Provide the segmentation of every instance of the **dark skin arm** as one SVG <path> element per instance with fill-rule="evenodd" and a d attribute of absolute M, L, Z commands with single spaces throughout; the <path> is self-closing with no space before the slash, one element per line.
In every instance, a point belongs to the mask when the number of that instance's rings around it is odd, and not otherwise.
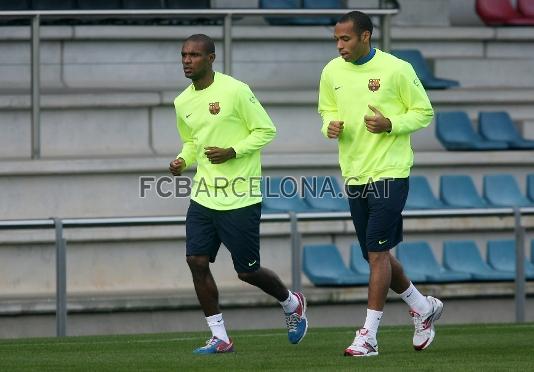
<path fill-rule="evenodd" d="M 185 169 L 186 165 L 185 160 L 181 158 L 179 158 L 170 162 L 169 169 L 170 172 L 175 176 L 180 176 L 183 170 Z"/>
<path fill-rule="evenodd" d="M 374 133 L 390 132 L 392 128 L 391 121 L 387 118 L 377 109 L 371 105 L 367 106 L 373 111 L 374 115 L 368 115 L 364 116 L 364 120 L 368 131 Z"/>
<path fill-rule="evenodd" d="M 205 149 L 204 153 L 212 164 L 221 164 L 227 161 L 236 157 L 236 154 L 233 148 L 225 148 L 213 147 L 209 146 L 204 148 Z"/>

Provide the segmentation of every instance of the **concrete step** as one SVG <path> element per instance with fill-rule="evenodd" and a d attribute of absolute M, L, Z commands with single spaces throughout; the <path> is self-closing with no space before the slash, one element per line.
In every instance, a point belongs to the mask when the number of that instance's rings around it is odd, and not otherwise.
<path fill-rule="evenodd" d="M 157 92 L 92 92 L 83 93 L 76 90 L 42 95 L 41 136 L 41 153 L 44 158 L 132 157 L 149 156 L 174 156 L 179 150 L 181 143 L 177 133 L 172 103 L 177 93 L 173 91 Z M 317 153 L 332 153 L 337 151 L 335 142 L 326 140 L 320 132 L 321 122 L 317 110 L 317 94 L 315 90 L 279 91 L 257 90 L 256 94 L 270 114 L 278 129 L 278 136 L 265 150 L 265 154 L 288 153 L 309 153 L 311 148 Z M 460 89 L 428 92 L 436 112 L 441 111 L 464 110 L 475 120 L 479 111 L 508 111 L 527 137 L 534 137 L 534 89 Z M 0 95 L 0 120 L 4 126 L 4 133 L 0 138 L 0 159 L 29 159 L 31 134 L 30 96 L 26 95 Z M 412 144 L 415 151 L 444 151 L 442 145 L 437 141 L 432 123 L 429 128 L 415 133 L 412 138 Z"/>

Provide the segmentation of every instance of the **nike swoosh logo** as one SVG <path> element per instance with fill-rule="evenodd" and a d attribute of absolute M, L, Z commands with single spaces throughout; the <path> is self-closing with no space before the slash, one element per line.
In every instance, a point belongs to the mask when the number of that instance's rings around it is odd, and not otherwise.
<path fill-rule="evenodd" d="M 191 113 L 187 115 L 186 114 L 186 118 L 188 118 L 193 114 Z"/>
<path fill-rule="evenodd" d="M 254 261 L 250 263 L 248 263 L 249 268 L 250 267 L 254 265 L 257 261 L 256 259 L 255 261 Z"/>
<path fill-rule="evenodd" d="M 385 244 L 388 240 L 380 240 L 377 242 L 381 245 Z"/>
<path fill-rule="evenodd" d="M 337 90 L 341 88 L 341 86 L 337 86 L 339 87 L 336 87 L 333 89 Z"/>

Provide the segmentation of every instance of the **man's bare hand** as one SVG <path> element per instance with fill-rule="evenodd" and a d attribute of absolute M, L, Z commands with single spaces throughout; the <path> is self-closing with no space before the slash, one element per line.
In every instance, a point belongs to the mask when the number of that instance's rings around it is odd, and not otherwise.
<path fill-rule="evenodd" d="M 327 133 L 328 138 L 334 139 L 339 138 L 343 131 L 344 126 L 344 121 L 331 121 L 328 126 Z"/>
<path fill-rule="evenodd" d="M 383 114 L 377 109 L 371 105 L 367 106 L 373 111 L 374 115 L 368 115 L 364 116 L 364 120 L 368 131 L 374 133 L 379 133 L 392 131 L 391 130 L 392 127 L 391 122 L 388 118 L 385 118 Z"/>
<path fill-rule="evenodd" d="M 220 164 L 225 162 L 236 157 L 236 154 L 233 148 L 204 147 L 206 153 L 204 153 L 212 164 Z"/>
<path fill-rule="evenodd" d="M 175 176 L 180 176 L 183 170 L 185 169 L 186 165 L 185 160 L 181 158 L 174 159 L 176 160 L 171 161 L 169 167 L 169 171 Z"/>

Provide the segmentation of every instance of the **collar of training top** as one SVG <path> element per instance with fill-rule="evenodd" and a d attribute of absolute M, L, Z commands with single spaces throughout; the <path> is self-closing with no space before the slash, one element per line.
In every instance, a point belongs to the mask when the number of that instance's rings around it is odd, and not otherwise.
<path fill-rule="evenodd" d="M 371 48 L 369 53 L 365 56 L 361 57 L 357 60 L 353 62 L 353 64 L 358 65 L 362 65 L 368 62 L 373 58 L 376 53 L 376 52 L 375 48 Z"/>

